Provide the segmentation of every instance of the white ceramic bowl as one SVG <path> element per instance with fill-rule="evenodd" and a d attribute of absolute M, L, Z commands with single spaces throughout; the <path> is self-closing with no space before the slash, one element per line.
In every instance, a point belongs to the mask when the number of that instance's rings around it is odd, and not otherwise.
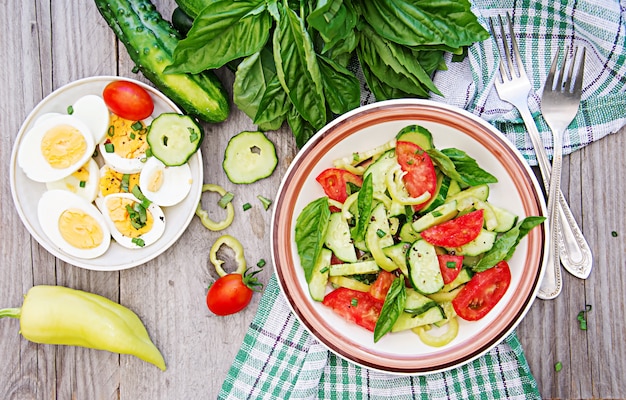
<path fill-rule="evenodd" d="M 162 93 L 143 83 L 129 78 L 112 76 L 97 76 L 74 81 L 56 90 L 43 99 L 32 111 L 21 126 L 13 147 L 10 168 L 10 185 L 15 206 L 21 219 L 28 230 L 37 242 L 56 257 L 70 264 L 91 270 L 114 271 L 133 267 L 150 261 L 171 247 L 183 233 L 193 217 L 201 195 L 203 176 L 202 156 L 200 150 L 189 160 L 192 173 L 193 185 L 189 194 L 182 202 L 174 206 L 164 208 L 166 223 L 165 233 L 153 244 L 141 249 L 127 249 L 112 241 L 110 248 L 101 256 L 93 259 L 81 259 L 68 255 L 52 243 L 43 231 L 37 217 L 37 205 L 40 197 L 46 189 L 45 184 L 35 182 L 27 178 L 17 163 L 17 152 L 26 132 L 31 128 L 38 117 L 46 113 L 67 113 L 67 107 L 83 96 L 89 94 L 101 95 L 105 86 L 115 80 L 131 81 L 141 86 L 149 92 L 154 102 L 153 118 L 164 112 L 174 112 L 181 113 L 180 109 Z"/>
<path fill-rule="evenodd" d="M 540 187 L 533 173 L 520 154 L 499 131 L 483 120 L 463 110 L 432 101 L 407 99 L 380 102 L 354 110 L 336 119 L 314 136 L 297 155 L 283 179 L 275 202 L 271 238 L 271 250 L 279 284 L 286 299 L 296 316 L 315 338 L 336 354 L 362 366 L 387 372 L 402 374 L 423 374 L 446 370 L 471 361 L 488 351 L 510 334 L 532 305 L 542 276 L 544 257 L 547 250 L 546 223 L 534 229 L 521 241 L 509 263 L 512 276 L 511 284 L 502 300 L 481 320 L 474 322 L 460 321 L 459 334 L 451 343 L 441 348 L 433 348 L 424 344 L 411 331 L 388 334 L 375 344 L 371 332 L 344 320 L 330 309 L 310 298 L 303 270 L 300 265 L 294 238 L 295 221 L 302 209 L 311 201 L 325 195 L 314 178 L 323 170 L 332 166 L 333 160 L 351 155 L 355 151 L 371 149 L 390 140 L 406 125 L 419 124 L 431 130 L 436 148 L 456 147 L 464 151 L 478 162 L 480 166 L 498 177 L 498 183 L 490 185 L 490 201 L 511 210 L 519 216 L 546 215 L 545 205 Z"/>

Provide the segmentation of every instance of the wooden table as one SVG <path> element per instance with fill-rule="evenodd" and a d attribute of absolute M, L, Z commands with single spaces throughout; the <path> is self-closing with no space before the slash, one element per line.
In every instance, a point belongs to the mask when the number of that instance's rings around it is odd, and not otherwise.
<path fill-rule="evenodd" d="M 74 80 L 95 75 L 118 75 L 148 81 L 132 72 L 133 64 L 91 1 L 37 0 L 21 4 L 3 1 L 0 7 L 0 42 L 2 47 L 0 118 L 0 201 L 0 306 L 17 308 L 28 288 L 38 284 L 62 285 L 102 294 L 136 311 L 165 357 L 169 368 L 166 373 L 133 357 L 73 347 L 37 345 L 20 338 L 18 320 L 0 321 L 0 399 L 176 399 L 215 398 L 258 306 L 260 295 L 256 295 L 247 310 L 229 317 L 215 317 L 205 307 L 206 288 L 216 277 L 208 258 L 209 248 L 220 233 L 209 232 L 195 217 L 179 241 L 165 253 L 147 264 L 119 272 L 95 272 L 71 266 L 53 257 L 30 236 L 14 208 L 9 182 L 10 155 L 18 129 L 32 108 L 51 91 Z M 593 250 L 596 265 L 588 280 L 579 280 L 565 273 L 563 293 L 554 301 L 537 300 L 517 330 L 533 373 L 544 398 L 626 398 L 626 286 L 625 229 L 626 163 L 623 152 L 626 147 L 626 135 L 617 133 L 564 158 L 563 191 Z M 217 183 L 234 192 L 236 211 L 247 201 L 255 205 L 249 212 L 239 212 L 227 232 L 241 239 L 250 265 L 262 258 L 270 261 L 269 234 L 271 214 L 255 202 L 257 193 L 273 198 L 282 176 L 297 150 L 288 130 L 268 134 L 277 147 L 279 165 L 273 176 L 247 187 L 230 184 L 220 166 L 226 142 L 234 133 L 254 127 L 246 116 L 234 108 L 228 120 L 222 124 L 206 125 L 207 136 L 202 148 L 205 162 L 205 182 Z M 588 304 L 592 305 L 586 332 L 578 328 L 577 315 Z M 161 1 L 158 7 L 168 19 L 175 5 L 173 0 Z M 219 71 L 227 88 L 234 78 L 229 71 Z M 272 274 L 269 265 L 260 276 L 265 283 Z M 555 372 L 554 363 L 562 362 L 562 371 Z"/>

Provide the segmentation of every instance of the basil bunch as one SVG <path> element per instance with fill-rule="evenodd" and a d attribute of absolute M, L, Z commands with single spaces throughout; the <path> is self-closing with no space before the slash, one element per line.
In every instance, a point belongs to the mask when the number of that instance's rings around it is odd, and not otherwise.
<path fill-rule="evenodd" d="M 488 33 L 479 23 L 471 11 L 469 0 L 322 0 L 314 1 L 276 0 L 207 0 L 206 6 L 196 17 L 187 37 L 179 42 L 174 52 L 174 62 L 165 71 L 175 73 L 197 73 L 235 63 L 237 67 L 233 91 L 234 103 L 263 130 L 275 130 L 287 121 L 300 147 L 316 132 L 336 116 L 360 106 L 361 89 L 359 81 L 347 65 L 356 56 L 368 87 L 377 100 L 408 97 L 428 98 L 430 93 L 440 93 L 430 78 L 436 70 L 445 69 L 444 53 L 448 52 L 463 58 L 467 46 L 490 37 Z"/>

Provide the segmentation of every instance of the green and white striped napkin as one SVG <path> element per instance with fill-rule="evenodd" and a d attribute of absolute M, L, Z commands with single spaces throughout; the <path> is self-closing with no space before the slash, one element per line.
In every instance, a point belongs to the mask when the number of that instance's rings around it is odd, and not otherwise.
<path fill-rule="evenodd" d="M 372 400 L 385 399 L 401 400 L 418 399 L 514 399 L 525 400 L 540 399 L 536 383 L 530 371 L 517 337 L 513 334 L 489 352 L 472 362 L 453 370 L 421 376 L 402 376 L 387 374 L 358 366 L 335 355 L 318 342 L 304 329 L 290 309 L 280 291 L 274 274 L 264 291 L 257 314 L 251 324 L 240 349 L 229 371 L 218 398 L 224 399 L 368 399 Z"/>
<path fill-rule="evenodd" d="M 395 399 L 540 399 L 537 385 L 530 371 L 517 337 L 513 334 L 485 355 L 472 362 L 453 370 L 422 376 L 397 376 L 366 369 L 346 361 L 330 352 L 310 335 L 291 312 L 273 276 L 266 288 L 253 321 L 219 394 L 219 399 Z M 551 134 L 540 114 L 540 95 L 551 61 L 559 46 L 586 46 L 587 53 L 583 95 L 579 114 L 564 137 L 564 154 L 568 154 L 621 128 L 626 122 L 626 29 L 618 0 L 542 0 L 473 0 L 473 10 L 485 28 L 489 17 L 509 12 L 513 18 L 514 28 L 527 73 L 535 90 L 529 99 L 530 107 L 549 154 L 551 154 Z M 535 154 L 523 123 L 516 109 L 500 100 L 493 86 L 499 62 L 494 40 L 489 39 L 470 47 L 467 59 L 459 63 L 448 62 L 448 71 L 439 71 L 433 80 L 444 96 L 436 96 L 432 99 L 463 108 L 492 123 L 513 142 L 532 166 L 536 164 Z M 364 91 L 363 105 L 376 100 Z"/>

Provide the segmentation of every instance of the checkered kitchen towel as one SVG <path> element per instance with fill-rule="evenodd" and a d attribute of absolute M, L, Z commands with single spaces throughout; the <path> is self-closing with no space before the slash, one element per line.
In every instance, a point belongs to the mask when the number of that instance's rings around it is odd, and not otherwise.
<path fill-rule="evenodd" d="M 472 362 L 453 370 L 421 376 L 397 376 L 363 368 L 334 355 L 313 338 L 301 325 L 288 306 L 273 275 L 264 291 L 257 313 L 244 339 L 242 346 L 229 371 L 218 398 L 223 399 L 278 399 L 282 400 L 299 399 L 391 399 L 395 400 L 424 399 L 508 399 L 531 400 L 540 398 L 535 380 L 531 374 L 520 344 L 514 333 L 489 352 Z"/>
<path fill-rule="evenodd" d="M 417 377 L 389 375 L 359 367 L 330 353 L 303 329 L 281 296 L 275 277 L 272 277 L 261 300 L 259 308 L 220 392 L 219 399 L 331 399 L 336 398 L 365 399 L 454 399 L 477 398 L 500 399 L 540 399 L 536 383 L 530 371 L 517 337 L 513 334 L 485 355 L 466 365 L 450 371 Z M 579 45 L 588 48 L 581 111 L 564 138 L 565 155 L 620 129 L 626 122 L 626 26 L 618 0 L 542 0 L 473 0 L 473 10 L 485 27 L 488 17 L 508 12 L 512 15 L 515 31 L 527 72 L 535 89 L 529 100 L 530 107 L 549 153 L 551 153 L 551 133 L 540 115 L 540 95 L 551 60 L 559 44 L 566 46 Z M 493 41 L 488 39 L 471 47 L 467 59 L 460 63 L 448 63 L 448 70 L 437 72 L 435 83 L 445 96 L 433 99 L 464 108 L 494 124 L 517 146 L 532 166 L 537 162 L 522 120 L 514 108 L 500 100 L 493 86 L 498 60 Z M 364 92 L 363 104 L 375 101 Z"/>

